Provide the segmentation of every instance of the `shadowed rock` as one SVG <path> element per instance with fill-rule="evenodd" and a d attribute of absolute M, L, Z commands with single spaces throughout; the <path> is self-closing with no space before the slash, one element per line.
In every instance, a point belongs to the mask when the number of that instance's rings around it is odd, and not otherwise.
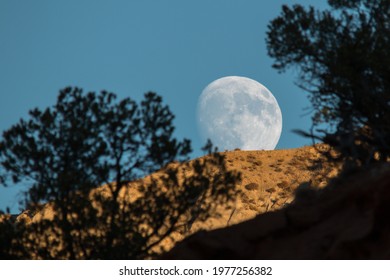
<path fill-rule="evenodd" d="M 169 252 L 161 258 L 166 259 L 390 259 L 390 221 L 387 216 L 390 211 L 390 165 L 385 165 L 369 170 L 364 173 L 345 176 L 331 183 L 327 188 L 321 190 L 304 187 L 303 194 L 290 205 L 283 209 L 263 214 L 249 221 L 226 228 L 207 232 L 202 231 L 182 241 Z"/>

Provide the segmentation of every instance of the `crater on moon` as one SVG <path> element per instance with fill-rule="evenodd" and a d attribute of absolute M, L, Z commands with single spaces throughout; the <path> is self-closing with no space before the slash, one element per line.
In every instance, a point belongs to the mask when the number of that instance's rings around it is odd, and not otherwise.
<path fill-rule="evenodd" d="M 227 76 L 214 81 L 207 86 L 201 94 L 198 101 L 197 114 L 198 127 L 203 141 L 207 141 L 208 137 L 219 150 L 231 150 L 238 148 L 245 150 L 273 150 L 276 146 L 279 140 L 282 128 L 282 114 L 276 99 L 268 89 L 257 81 L 245 77 L 233 76 Z"/>

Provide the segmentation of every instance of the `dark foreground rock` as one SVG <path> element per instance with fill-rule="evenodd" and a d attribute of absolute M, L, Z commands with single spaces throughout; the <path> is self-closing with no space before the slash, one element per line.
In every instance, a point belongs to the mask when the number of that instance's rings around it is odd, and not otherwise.
<path fill-rule="evenodd" d="M 162 256 L 162 259 L 390 259 L 390 167 L 386 165 L 361 173 L 345 176 L 330 184 L 327 188 L 320 190 L 311 188 L 307 186 L 298 189 L 295 202 L 280 210 L 260 215 L 251 220 L 229 227 L 211 231 L 201 231 L 177 244 L 171 251 Z"/>

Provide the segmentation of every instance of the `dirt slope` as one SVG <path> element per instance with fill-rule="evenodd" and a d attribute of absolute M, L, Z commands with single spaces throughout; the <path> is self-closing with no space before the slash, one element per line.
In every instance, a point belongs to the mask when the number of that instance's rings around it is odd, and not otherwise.
<path fill-rule="evenodd" d="M 216 216 L 210 218 L 204 222 L 199 222 L 195 221 L 189 232 L 178 231 L 173 233 L 171 238 L 167 238 L 162 244 L 165 249 L 171 249 L 177 241 L 183 240 L 185 237 L 201 230 L 210 230 L 227 227 L 254 218 L 256 215 L 276 210 L 286 206 L 293 200 L 295 191 L 299 185 L 304 185 L 308 186 L 311 184 L 318 186 L 324 186 L 327 182 L 328 178 L 336 175 L 338 170 L 330 168 L 325 162 L 314 167 L 312 165 L 313 160 L 319 159 L 319 154 L 316 148 L 309 146 L 296 149 L 265 151 L 242 151 L 238 150 L 225 152 L 226 160 L 229 169 L 238 171 L 242 173 L 242 181 L 237 185 L 238 191 L 235 203 L 229 207 L 221 206 L 219 211 Z M 54 214 L 49 204 L 31 218 L 28 213 L 22 213 L 16 220 L 23 221 L 27 223 L 46 219 L 51 220 Z M 140 196 L 135 187 L 131 189 L 131 195 L 132 199 Z M 149 176 L 135 183 L 139 185 L 150 180 Z"/>
<path fill-rule="evenodd" d="M 312 168 L 312 162 L 320 157 L 318 152 L 314 147 L 306 146 L 301 148 L 284 150 L 262 151 L 240 151 L 240 150 L 225 152 L 226 160 L 229 168 L 241 172 L 242 176 L 242 181 L 238 186 L 239 194 L 234 208 L 223 213 L 217 218 L 209 220 L 201 224 L 195 223 L 193 227 L 193 232 L 202 229 L 213 229 L 235 224 L 252 218 L 259 214 L 278 209 L 288 204 L 293 200 L 295 191 L 298 186 L 305 183 L 306 185 L 314 184 L 318 186 L 325 186 L 329 178 L 337 175 L 337 170 L 330 167 L 325 163 Z"/>

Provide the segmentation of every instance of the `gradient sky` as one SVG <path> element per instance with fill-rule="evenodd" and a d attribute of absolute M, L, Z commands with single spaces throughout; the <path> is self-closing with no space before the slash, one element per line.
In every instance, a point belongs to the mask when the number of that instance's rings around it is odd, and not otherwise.
<path fill-rule="evenodd" d="M 292 129 L 309 129 L 311 122 L 303 109 L 310 105 L 305 93 L 294 85 L 294 71 L 280 75 L 271 67 L 272 61 L 267 55 L 265 40 L 268 22 L 280 14 L 282 4 L 304 4 L 321 8 L 326 7 L 326 1 L 304 0 L 272 0 L 267 1 L 255 0 L 198 0 L 194 1 L 172 0 L 163 1 L 127 0 L 104 1 L 96 0 L 72 0 L 60 1 L 46 0 L 26 1 L 0 0 L 0 131 L 7 129 L 21 118 L 27 117 L 28 110 L 35 107 L 44 108 L 54 104 L 59 90 L 67 86 L 78 86 L 87 91 L 99 91 L 104 89 L 115 93 L 121 98 L 129 96 L 139 101 L 145 92 L 154 91 L 163 97 L 175 115 L 176 137 L 181 138 L 185 137 L 192 140 L 194 150 L 193 157 L 200 156 L 201 141 L 196 127 L 196 103 L 201 92 L 210 82 L 221 77 L 233 75 L 249 77 L 258 81 L 267 87 L 277 99 L 283 115 L 283 129 L 277 150 L 302 146 L 311 142 L 293 133 Z M 13 212 L 18 211 L 17 194 L 24 188 L 18 187 L 0 188 L 0 209 L 10 206 Z"/>

